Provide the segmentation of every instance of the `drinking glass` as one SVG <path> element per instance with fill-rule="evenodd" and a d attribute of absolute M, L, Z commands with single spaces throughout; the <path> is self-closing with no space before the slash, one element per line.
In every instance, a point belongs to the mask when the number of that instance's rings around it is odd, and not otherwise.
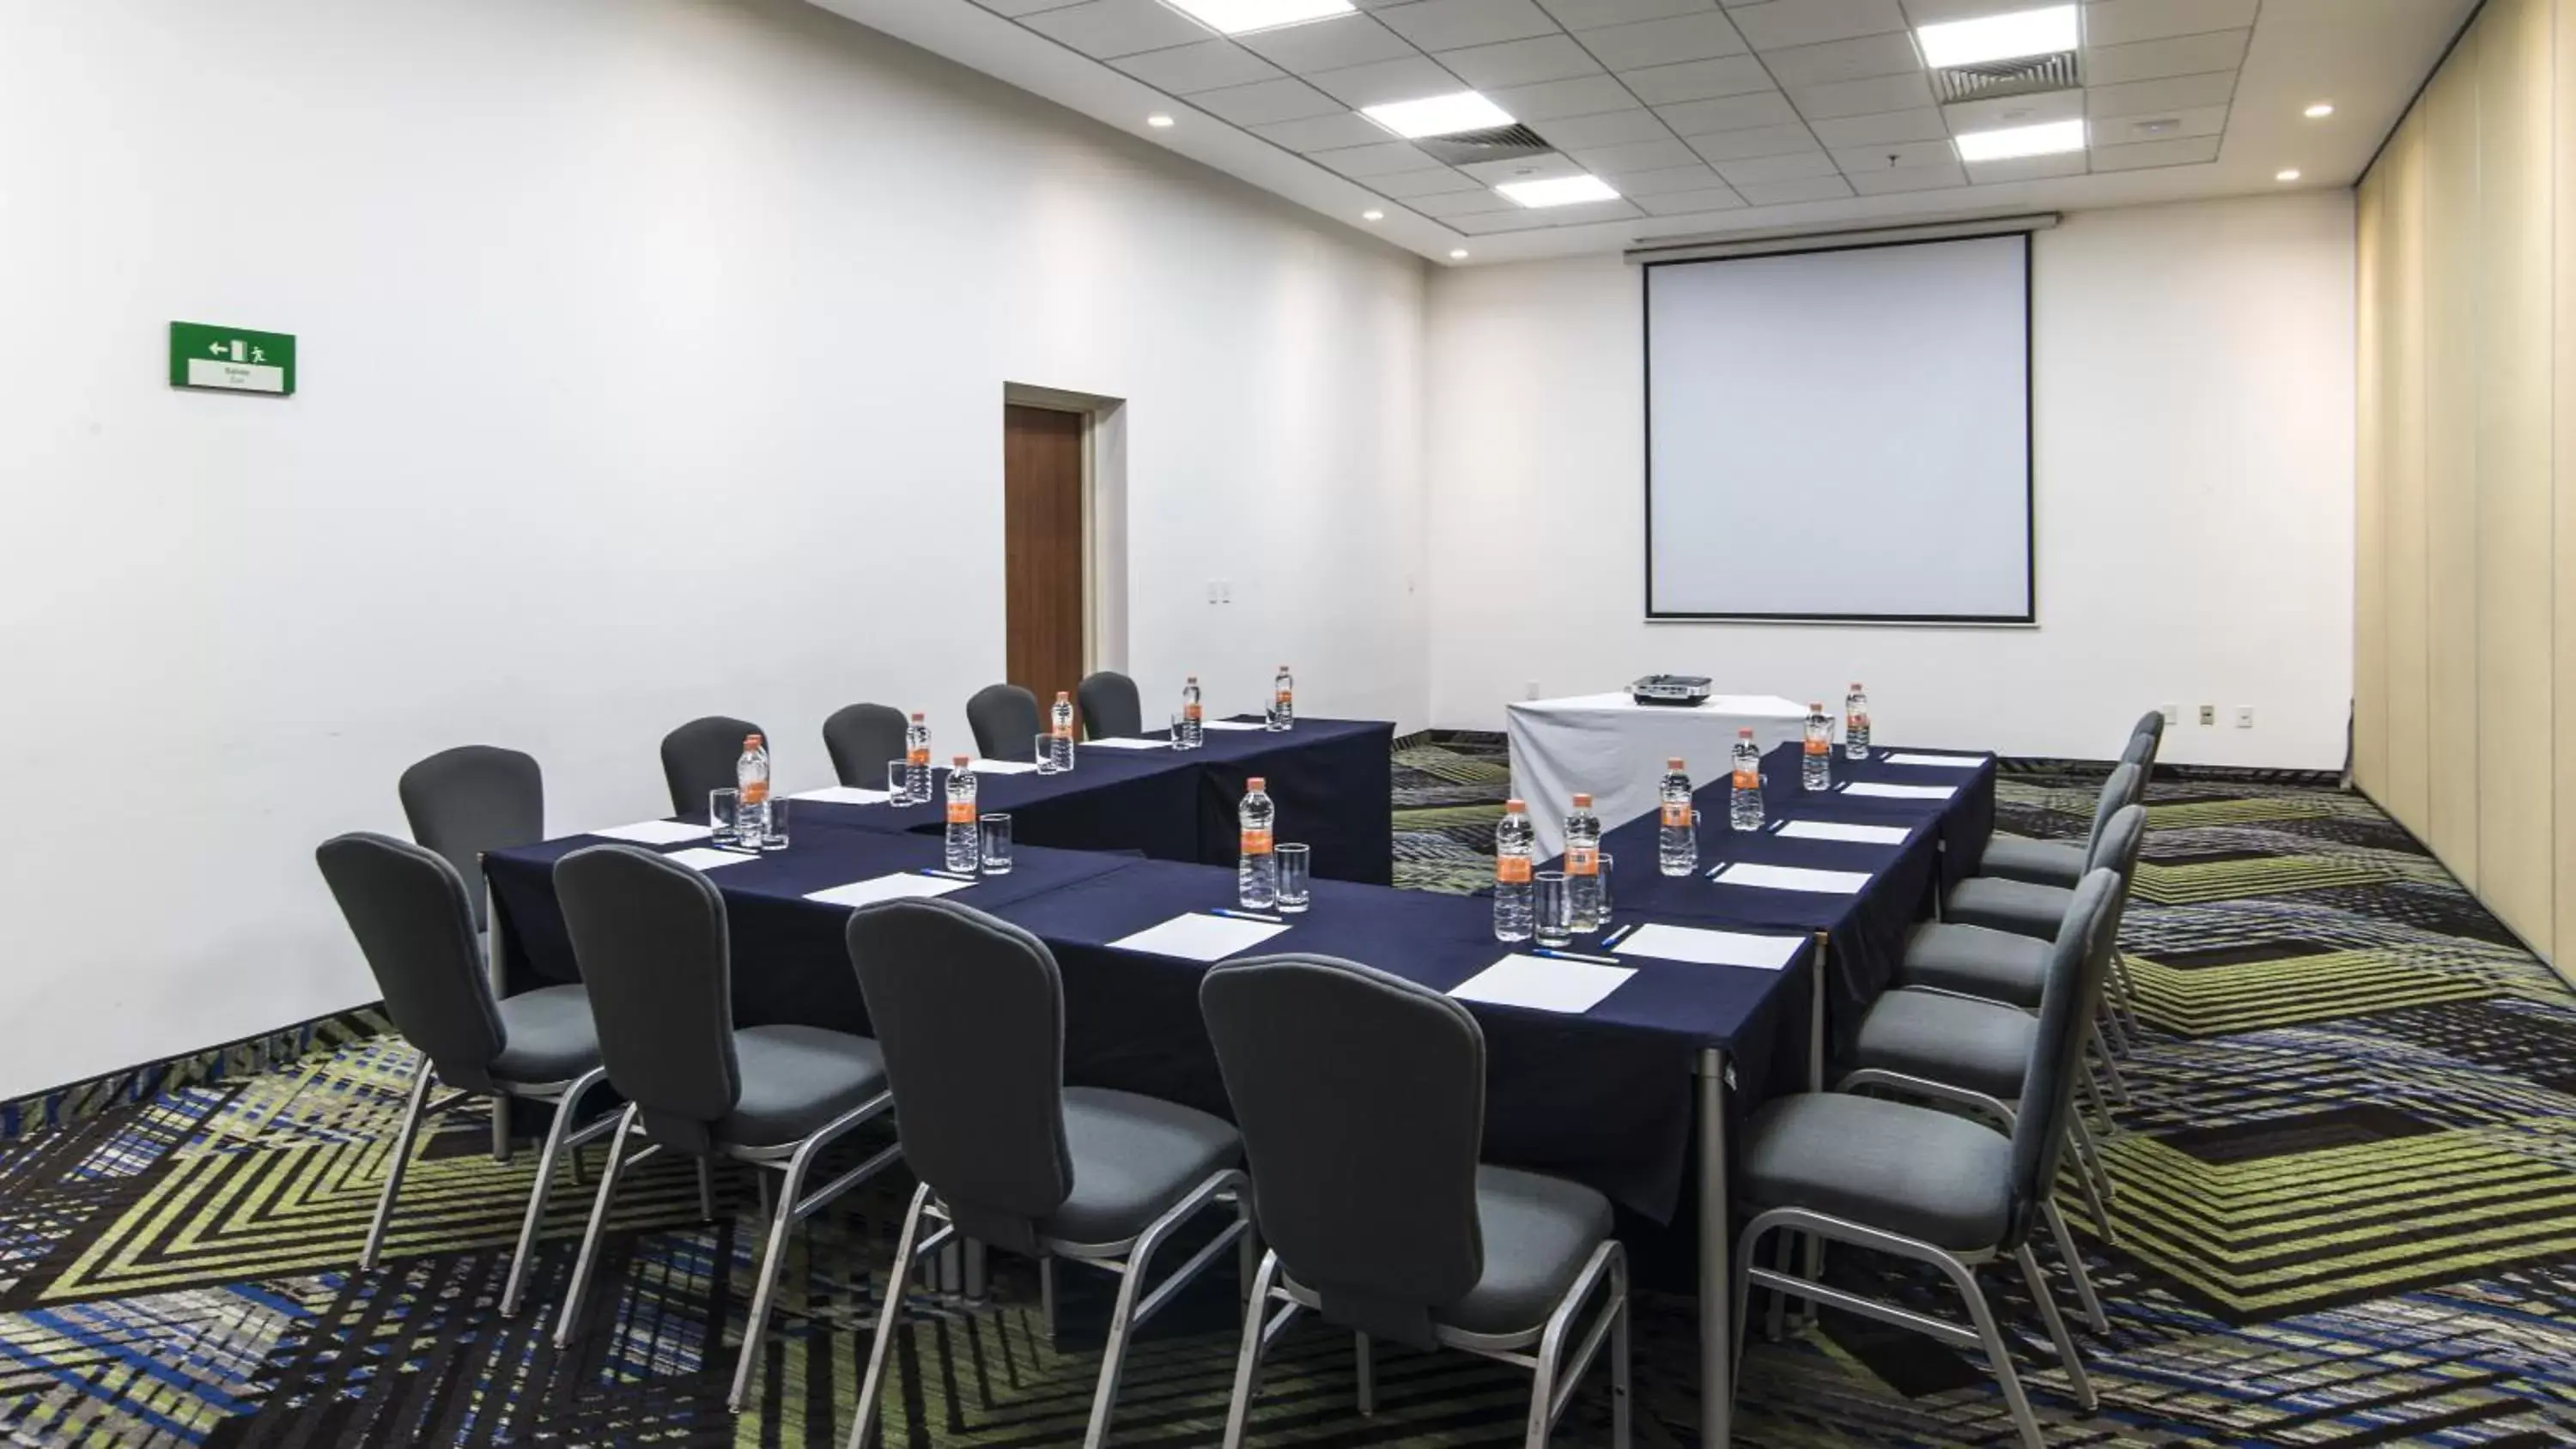
<path fill-rule="evenodd" d="M 1058 773 L 1059 769 L 1054 750 L 1054 737 L 1051 732 L 1041 732 L 1034 736 L 1032 757 L 1036 764 L 1038 774 L 1045 775 Z"/>
<path fill-rule="evenodd" d="M 1561 871 L 1540 871 L 1533 875 L 1533 927 L 1535 941 L 1539 946 L 1561 948 L 1572 944 L 1567 876 Z"/>
<path fill-rule="evenodd" d="M 763 805 L 764 816 L 756 847 L 764 852 L 785 851 L 789 845 L 789 801 L 786 797 L 774 795 Z"/>
<path fill-rule="evenodd" d="M 1276 908 L 1283 914 L 1303 913 L 1310 906 L 1311 847 L 1301 843 L 1281 843 L 1275 849 L 1278 876 Z"/>
<path fill-rule="evenodd" d="M 1011 872 L 1013 839 L 1012 818 L 1008 813 L 990 813 L 979 816 L 980 857 L 982 872 L 987 875 L 1003 875 Z"/>
<path fill-rule="evenodd" d="M 710 844 L 719 847 L 729 847 L 737 843 L 740 805 L 739 789 L 723 788 L 711 791 L 709 797 L 709 817 L 713 832 Z"/>
<path fill-rule="evenodd" d="M 1612 897 L 1613 858 L 1609 852 L 1600 850 L 1597 854 L 1599 865 L 1599 929 L 1606 931 L 1611 926 L 1613 904 Z"/>
<path fill-rule="evenodd" d="M 1196 743 L 1191 737 L 1183 714 L 1176 712 L 1170 716 L 1170 737 L 1174 750 L 1188 750 L 1196 748 Z"/>
<path fill-rule="evenodd" d="M 887 791 L 890 805 L 901 806 L 913 803 L 909 789 L 909 764 L 903 760 L 892 760 L 887 765 Z"/>

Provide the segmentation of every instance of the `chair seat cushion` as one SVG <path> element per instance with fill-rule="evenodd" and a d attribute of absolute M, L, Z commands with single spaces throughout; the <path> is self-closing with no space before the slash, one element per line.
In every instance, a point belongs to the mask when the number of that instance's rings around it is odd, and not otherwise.
<path fill-rule="evenodd" d="M 1067 1086 L 1061 1095 L 1073 1185 L 1065 1202 L 1040 1227 L 1040 1236 L 1058 1244 L 1103 1246 L 1128 1242 L 1215 1172 L 1241 1161 L 1241 1138 L 1234 1127 L 1208 1113 L 1149 1097 L 1106 1089 Z"/>
<path fill-rule="evenodd" d="M 1991 837 L 1978 867 L 1978 875 L 2073 889 L 2083 877 L 2086 858 L 2084 849 L 2076 844 L 1999 835 Z"/>
<path fill-rule="evenodd" d="M 2009 1223 L 2010 1141 L 1991 1128 L 1929 1108 L 1849 1094 L 1806 1093 L 1777 1099 L 1761 1108 L 1747 1125 L 1741 1154 L 1744 1197 L 1757 1208 L 1801 1207 L 1958 1251 L 1988 1250 L 2001 1244 Z"/>
<path fill-rule="evenodd" d="M 2010 1104 L 2020 1098 L 2036 1035 L 2036 1018 L 2012 1006 L 1916 990 L 1899 990 L 1884 993 L 1865 1015 L 1857 1031 L 1852 1057 L 1853 1066 L 1897 1072 L 1983 1093 Z"/>
<path fill-rule="evenodd" d="M 1981 875 L 1962 882 L 1946 897 L 1942 913 L 1945 922 L 1981 926 L 2052 941 L 2074 897 L 2072 889 Z"/>
<path fill-rule="evenodd" d="M 1922 925 L 1911 937 L 1897 975 L 1899 985 L 1937 988 L 2035 1010 L 2042 999 L 2051 942 L 2025 935 L 1945 922 Z"/>
<path fill-rule="evenodd" d="M 496 1002 L 503 1031 L 503 1048 L 490 1067 L 490 1076 L 497 1082 L 532 1086 L 567 1082 L 600 1065 L 600 1053 L 591 1008 L 584 988 L 577 984 L 535 989 Z"/>
<path fill-rule="evenodd" d="M 1611 1203 L 1597 1190 L 1556 1177 L 1482 1164 L 1477 1175 L 1477 1206 L 1484 1253 L 1483 1276 L 1465 1297 L 1438 1310 L 1434 1318 L 1443 1326 L 1477 1334 L 1512 1335 L 1542 1327 L 1596 1249 L 1613 1234 Z"/>
<path fill-rule="evenodd" d="M 742 1029 L 734 1036 L 741 1088 L 734 1110 L 716 1125 L 716 1140 L 734 1146 L 771 1147 L 793 1143 L 888 1090 L 879 1044 L 870 1039 L 811 1026 L 775 1025 Z"/>

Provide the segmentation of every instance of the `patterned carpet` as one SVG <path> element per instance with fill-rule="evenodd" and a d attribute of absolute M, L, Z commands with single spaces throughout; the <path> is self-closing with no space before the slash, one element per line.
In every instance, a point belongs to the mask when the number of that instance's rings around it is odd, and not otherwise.
<path fill-rule="evenodd" d="M 2029 1303 L 1998 1292 L 2054 1444 L 2532 1445 L 2576 1442 L 2576 999 L 2366 800 L 2312 784 L 2160 777 L 2128 937 L 2148 1030 L 2125 1070 L 2132 1096 L 2109 1147 L 2119 1245 L 2084 1242 L 2114 1319 L 2108 1337 L 2080 1334 L 2104 1408 L 2079 1416 L 2043 1352 Z M 747 1183 L 730 1182 L 717 1222 L 699 1222 L 688 1177 L 654 1164 L 627 1196 L 584 1336 L 561 1356 L 543 1338 L 586 1194 L 560 1193 L 525 1319 L 502 1321 L 494 1309 L 530 1162 L 492 1163 L 483 1119 L 466 1111 L 424 1138 L 382 1271 L 351 1272 L 401 1107 L 410 1053 L 360 1020 L 295 1034 L 296 1058 L 275 1045 L 12 1108 L 0 1164 L 0 1431 L 19 1444 L 840 1444 L 905 1184 L 888 1179 L 830 1209 L 800 1243 L 754 1412 L 735 1420 L 721 1405 L 753 1266 Z M 887 1444 L 1055 1446 L 1079 1441 L 1107 1292 L 1067 1269 L 1066 1332 L 1052 1346 L 1037 1332 L 1033 1276 L 999 1258 L 988 1302 L 912 1292 Z M 1931 1341 L 1831 1316 L 1746 1356 L 1737 1436 L 1755 1445 L 2010 1443 L 2001 1401 L 1979 1365 Z M 1379 1413 L 1351 1412 L 1348 1339 L 1308 1325 L 1281 1346 L 1257 1423 L 1260 1445 L 1453 1447 L 1517 1442 L 1527 1379 L 1465 1355 L 1381 1354 Z M 1478 887 L 1507 773 L 1491 736 L 1406 740 L 1396 764 L 1399 882 L 1428 890 Z M 1127 1372 L 1116 1443 L 1213 1444 L 1234 1350 L 1231 1286 L 1219 1273 L 1157 1321 Z M 1690 1303 L 1649 1295 L 1639 1317 L 1640 1445 L 1695 1444 Z M 2005 828 L 2048 837 L 2080 833 L 2099 772 L 2033 765 L 2008 772 L 1999 788 Z M 1948 1313 L 1921 1276 L 1842 1253 L 1832 1277 Z M 1557 1443 L 1606 1443 L 1604 1399 L 1595 1388 L 1568 1416 Z"/>

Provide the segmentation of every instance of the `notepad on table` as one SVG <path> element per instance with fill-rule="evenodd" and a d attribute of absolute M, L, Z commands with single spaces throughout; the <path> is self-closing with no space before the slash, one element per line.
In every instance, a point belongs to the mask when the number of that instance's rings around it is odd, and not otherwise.
<path fill-rule="evenodd" d="M 1207 730 L 1224 731 L 1258 731 L 1267 729 L 1267 724 L 1257 721 L 1215 720 L 1203 720 L 1203 728 Z"/>
<path fill-rule="evenodd" d="M 1926 786 L 1891 784 L 1872 782 L 1858 782 L 1846 786 L 1843 793 L 1850 796 L 1895 799 L 1926 800 L 1947 800 L 1956 793 L 1956 786 Z"/>
<path fill-rule="evenodd" d="M 971 887 L 975 881 L 913 872 L 898 872 L 809 893 L 803 898 L 825 904 L 856 907 L 883 901 L 941 896 Z"/>
<path fill-rule="evenodd" d="M 1985 762 L 1986 756 L 1918 753 L 1892 753 L 1885 757 L 1885 763 L 1895 765 L 1940 768 L 1967 769 L 1977 768 Z"/>
<path fill-rule="evenodd" d="M 1634 968 L 1599 965 L 1580 961 L 1518 954 L 1506 957 L 1449 991 L 1453 999 L 1576 1014 L 1591 1010 L 1635 974 Z"/>
<path fill-rule="evenodd" d="M 976 759 L 969 764 L 969 770 L 975 774 L 1008 775 L 1035 773 L 1041 768 L 1034 761 L 1010 761 L 983 759 Z"/>
<path fill-rule="evenodd" d="M 1171 743 L 1168 739 L 1131 737 L 1114 737 L 1085 741 L 1086 747 L 1125 750 L 1145 750 L 1170 749 Z"/>
<path fill-rule="evenodd" d="M 663 820 L 649 820 L 632 824 L 594 830 L 585 833 L 600 837 L 648 845 L 667 845 L 707 838 L 712 834 L 710 826 Z"/>
<path fill-rule="evenodd" d="M 795 793 L 789 797 L 794 800 L 843 805 L 868 805 L 886 803 L 890 797 L 886 790 L 859 787 L 833 786 Z"/>
<path fill-rule="evenodd" d="M 1110 943 L 1113 947 L 1203 962 L 1214 962 L 1261 943 L 1289 929 L 1287 925 L 1189 912 Z"/>
<path fill-rule="evenodd" d="M 1910 832 L 1903 827 L 1854 824 L 1820 821 L 1793 821 L 1784 826 L 1779 833 L 1782 837 L 1883 845 L 1903 844 Z"/>
<path fill-rule="evenodd" d="M 1701 964 L 1735 966 L 1769 970 L 1783 969 L 1806 941 L 1806 937 L 1766 935 L 1650 924 L 1621 941 L 1615 949 L 1620 953 Z"/>
<path fill-rule="evenodd" d="M 1721 869 L 1714 877 L 1718 885 L 1831 894 L 1855 894 L 1865 886 L 1871 877 L 1865 872 L 1832 871 L 1739 862 Z"/>
<path fill-rule="evenodd" d="M 707 871 L 758 859 L 756 854 L 710 847 L 698 847 L 665 854 L 662 858 L 700 871 Z"/>

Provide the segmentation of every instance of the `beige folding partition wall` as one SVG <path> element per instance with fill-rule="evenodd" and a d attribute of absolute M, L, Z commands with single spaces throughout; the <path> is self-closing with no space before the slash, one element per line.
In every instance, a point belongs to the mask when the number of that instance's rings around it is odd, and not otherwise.
<path fill-rule="evenodd" d="M 2576 933 L 2576 256 L 2576 0 L 2489 0 L 2360 185 L 2355 774 L 2363 789 L 2415 833 L 2516 932 L 2545 954 Z"/>

